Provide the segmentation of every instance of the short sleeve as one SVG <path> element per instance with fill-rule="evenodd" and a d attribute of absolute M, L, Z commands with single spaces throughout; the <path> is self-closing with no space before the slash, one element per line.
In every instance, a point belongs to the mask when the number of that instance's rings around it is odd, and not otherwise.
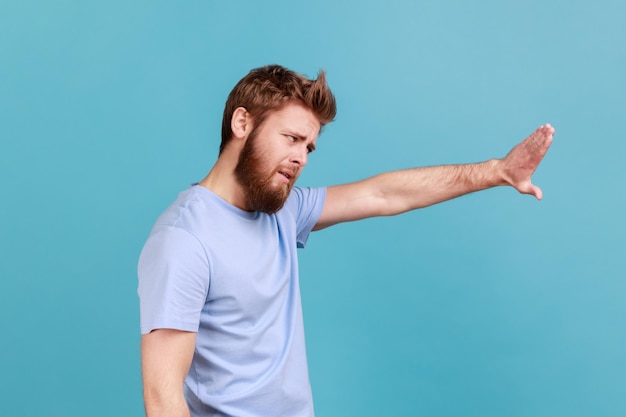
<path fill-rule="evenodd" d="M 138 266 L 138 293 L 140 300 L 140 319 L 141 333 L 145 334 L 155 329 L 166 328 L 197 332 L 199 325 L 200 314 L 206 300 L 210 283 L 209 262 L 205 250 L 197 238 L 190 233 L 176 227 L 164 227 L 150 235 L 140 255 Z"/>
<path fill-rule="evenodd" d="M 294 212 L 296 222 L 297 244 L 298 248 L 304 248 L 308 239 L 309 234 L 318 221 L 321 215 L 326 195 L 326 187 L 314 188 L 306 188 L 294 187 L 290 196 L 292 206 L 291 207 Z"/>

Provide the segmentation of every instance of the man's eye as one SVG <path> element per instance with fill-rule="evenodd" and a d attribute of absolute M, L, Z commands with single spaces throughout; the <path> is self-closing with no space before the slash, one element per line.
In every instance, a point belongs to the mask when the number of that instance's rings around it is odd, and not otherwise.
<path fill-rule="evenodd" d="M 297 140 L 297 138 L 293 136 L 289 135 L 287 135 L 288 140 L 292 142 L 296 142 Z"/>
<path fill-rule="evenodd" d="M 309 154 L 313 152 L 313 148 L 309 146 L 308 145 L 307 150 Z"/>

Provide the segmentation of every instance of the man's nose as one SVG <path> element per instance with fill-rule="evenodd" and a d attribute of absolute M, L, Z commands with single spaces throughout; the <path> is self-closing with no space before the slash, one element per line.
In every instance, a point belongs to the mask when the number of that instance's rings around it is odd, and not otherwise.
<path fill-rule="evenodd" d="M 308 151 L 305 146 L 304 149 L 300 149 L 300 148 L 293 154 L 290 162 L 297 165 L 301 167 L 303 167 L 307 164 L 308 160 Z"/>

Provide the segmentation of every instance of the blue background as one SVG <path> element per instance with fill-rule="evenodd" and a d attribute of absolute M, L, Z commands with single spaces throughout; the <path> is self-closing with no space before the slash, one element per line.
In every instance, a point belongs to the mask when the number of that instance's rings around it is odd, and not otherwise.
<path fill-rule="evenodd" d="M 475 161 L 501 156 L 539 125 L 549 121 L 558 129 L 553 146 L 533 179 L 544 191 L 543 202 L 501 187 L 404 215 L 341 225 L 313 235 L 300 258 L 311 377 L 318 416 L 626 416 L 625 198 L 626 114 L 626 4 L 622 1 L 396 1 L 378 2 L 54 1 L 0 1 L 0 188 L 2 192 L 0 288 L 0 416 L 142 416 L 136 266 L 139 251 L 155 218 L 188 184 L 203 177 L 216 159 L 222 109 L 229 90 L 251 68 L 276 62 L 313 77 L 323 67 L 338 99 L 338 117 L 322 136 L 299 184 L 314 186 L 344 182 L 403 167 Z"/>

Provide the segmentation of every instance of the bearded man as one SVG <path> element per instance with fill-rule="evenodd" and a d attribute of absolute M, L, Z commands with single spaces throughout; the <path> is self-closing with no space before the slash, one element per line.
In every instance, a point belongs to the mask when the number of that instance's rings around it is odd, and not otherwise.
<path fill-rule="evenodd" d="M 167 416 L 312 417 L 314 413 L 308 375 L 298 277 L 297 248 L 303 248 L 311 231 L 348 221 L 398 214 L 495 186 L 508 185 L 541 199 L 542 191 L 529 180 L 551 144 L 554 129 L 548 124 L 540 127 L 503 157 L 480 163 L 417 168 L 384 173 L 358 182 L 329 187 L 307 188 L 293 187 L 316 143 L 322 127 L 334 119 L 336 111 L 335 99 L 322 71 L 314 81 L 281 66 L 273 65 L 254 69 L 237 84 L 227 99 L 222 125 L 222 140 L 218 160 L 204 179 L 181 193 L 173 204 L 159 217 L 142 251 L 138 269 L 142 341 L 141 345 L 145 408 L 148 417 Z"/>

